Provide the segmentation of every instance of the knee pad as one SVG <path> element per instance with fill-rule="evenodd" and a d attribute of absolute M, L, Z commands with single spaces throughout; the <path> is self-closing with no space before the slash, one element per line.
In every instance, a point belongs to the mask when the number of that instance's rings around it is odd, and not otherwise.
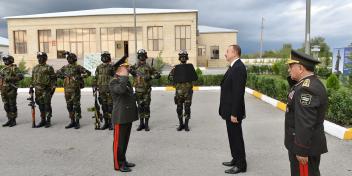
<path fill-rule="evenodd" d="M 17 111 L 17 106 L 9 106 L 9 112 L 11 112 L 16 113 Z"/>
<path fill-rule="evenodd" d="M 67 109 L 69 112 L 73 112 L 74 111 L 73 106 L 74 105 L 71 104 L 67 105 Z"/>
<path fill-rule="evenodd" d="M 102 110 L 105 114 L 105 112 L 110 112 L 107 110 L 109 110 L 108 106 L 104 104 L 103 106 L 102 104 Z"/>
<path fill-rule="evenodd" d="M 9 104 L 8 103 L 4 103 L 4 108 L 6 112 L 9 112 L 10 110 Z"/>
<path fill-rule="evenodd" d="M 182 115 L 183 113 L 183 109 L 182 105 L 177 105 L 177 109 L 176 110 L 178 115 Z"/>
<path fill-rule="evenodd" d="M 139 113 L 143 113 L 144 111 L 144 107 L 142 106 L 138 106 L 138 111 Z"/>
<path fill-rule="evenodd" d="M 45 105 L 43 104 L 38 104 L 40 112 L 45 112 L 46 110 Z"/>

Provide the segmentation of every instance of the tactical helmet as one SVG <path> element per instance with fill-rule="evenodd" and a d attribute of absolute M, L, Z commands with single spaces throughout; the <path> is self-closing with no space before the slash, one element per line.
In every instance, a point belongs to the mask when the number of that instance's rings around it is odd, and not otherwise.
<path fill-rule="evenodd" d="M 141 49 L 137 51 L 137 56 L 138 60 L 143 61 L 144 61 L 148 58 L 147 53 L 144 49 Z"/>
<path fill-rule="evenodd" d="M 188 54 L 186 50 L 180 50 L 179 55 L 178 53 L 179 57 L 179 60 L 183 63 L 185 63 L 189 58 L 188 59 Z"/>
<path fill-rule="evenodd" d="M 2 57 L 2 59 L 5 65 L 9 65 L 13 63 L 14 63 L 14 57 L 10 55 L 6 55 Z"/>
<path fill-rule="evenodd" d="M 111 54 L 107 51 L 105 51 L 101 53 L 101 60 L 103 63 L 107 63 L 111 62 Z"/>
<path fill-rule="evenodd" d="M 68 63 L 71 64 L 75 63 L 77 61 L 77 57 L 76 54 L 68 52 L 66 56 L 67 58 Z"/>
<path fill-rule="evenodd" d="M 46 62 L 48 58 L 47 54 L 44 52 L 38 52 L 37 55 L 38 62 L 41 64 Z"/>

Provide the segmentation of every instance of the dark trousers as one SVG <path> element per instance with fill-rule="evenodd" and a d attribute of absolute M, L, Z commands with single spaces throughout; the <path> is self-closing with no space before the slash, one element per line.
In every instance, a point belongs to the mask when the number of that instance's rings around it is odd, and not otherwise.
<path fill-rule="evenodd" d="M 114 162 L 114 166 L 115 170 L 119 170 L 120 166 L 126 163 L 126 154 L 130 136 L 131 131 L 132 123 L 128 123 L 126 124 L 115 124 L 114 129 L 114 137 L 113 148 Z"/>
<path fill-rule="evenodd" d="M 241 122 L 240 122 L 236 124 L 228 120 L 226 120 L 227 130 L 230 147 L 232 158 L 236 161 L 236 165 L 239 167 L 246 167 L 246 158 L 244 142 L 243 137 Z"/>
<path fill-rule="evenodd" d="M 321 156 L 320 155 L 318 156 L 309 156 L 308 159 L 308 175 L 311 176 L 320 176 L 319 166 L 320 164 L 320 160 Z M 296 155 L 290 152 L 289 151 L 289 156 L 291 172 L 291 176 L 304 176 L 304 174 L 301 174 L 301 172 L 300 165 L 296 157 Z"/>

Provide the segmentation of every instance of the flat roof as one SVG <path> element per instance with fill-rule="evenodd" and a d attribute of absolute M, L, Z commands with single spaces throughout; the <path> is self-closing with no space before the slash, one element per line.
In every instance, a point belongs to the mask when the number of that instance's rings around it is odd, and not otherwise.
<path fill-rule="evenodd" d="M 234 29 L 221 28 L 208 26 L 200 25 L 198 27 L 199 33 L 238 33 L 238 30 Z"/>
<path fill-rule="evenodd" d="M 22 19 L 41 18 L 47 18 L 64 17 L 68 17 L 89 16 L 97 16 L 102 15 L 100 16 L 109 15 L 129 15 L 134 13 L 132 8 L 106 8 L 102 9 L 98 9 L 84 10 L 76 11 L 58 12 L 52 13 L 34 14 L 30 15 L 14 16 L 4 17 L 4 19 Z M 188 9 L 163 9 L 141 8 L 136 8 L 136 13 L 139 14 L 157 14 L 178 13 L 198 12 L 198 10 Z"/>
<path fill-rule="evenodd" d="M 9 46 L 9 40 L 7 38 L 1 37 L 0 38 L 0 45 L 3 46 Z"/>

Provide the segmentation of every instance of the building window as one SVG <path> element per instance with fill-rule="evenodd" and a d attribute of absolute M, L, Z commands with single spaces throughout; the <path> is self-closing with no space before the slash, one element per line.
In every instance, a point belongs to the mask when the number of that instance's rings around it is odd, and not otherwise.
<path fill-rule="evenodd" d="M 212 46 L 210 47 L 211 55 L 211 59 L 219 59 L 219 46 Z"/>
<path fill-rule="evenodd" d="M 175 41 L 176 43 L 175 48 L 177 51 L 182 50 L 190 50 L 191 48 L 191 26 L 189 25 L 181 25 L 179 26 L 175 26 Z"/>
<path fill-rule="evenodd" d="M 104 51 L 109 51 L 113 57 L 119 57 L 124 55 L 128 55 L 129 50 L 134 51 L 135 32 L 133 27 L 109 27 L 107 28 L 102 28 L 100 29 L 101 33 L 100 35 L 101 41 L 101 50 Z M 137 27 L 137 41 L 142 41 L 142 27 Z M 130 42 L 132 42 L 133 41 L 132 45 Z"/>
<path fill-rule="evenodd" d="M 62 54 L 66 51 L 69 51 L 75 53 L 78 57 L 83 58 L 84 54 L 95 53 L 96 51 L 96 30 L 92 28 L 81 28 L 79 29 L 57 29 L 57 52 L 58 58 L 64 58 L 66 57 Z"/>
<path fill-rule="evenodd" d="M 152 27 L 148 27 L 147 29 L 148 35 L 148 50 L 153 51 L 158 51 L 163 50 L 163 27 L 159 26 L 154 26 Z"/>
<path fill-rule="evenodd" d="M 27 52 L 27 38 L 26 31 L 22 30 L 20 31 L 14 31 L 14 41 L 15 45 L 13 46 L 15 46 L 14 51 L 15 49 L 15 54 L 26 54 Z"/>
<path fill-rule="evenodd" d="M 206 47 L 204 46 L 198 46 L 198 56 L 206 56 Z"/>
<path fill-rule="evenodd" d="M 40 53 L 41 52 L 49 53 L 49 47 L 51 35 L 51 30 L 39 30 L 38 33 L 39 49 Z"/>

